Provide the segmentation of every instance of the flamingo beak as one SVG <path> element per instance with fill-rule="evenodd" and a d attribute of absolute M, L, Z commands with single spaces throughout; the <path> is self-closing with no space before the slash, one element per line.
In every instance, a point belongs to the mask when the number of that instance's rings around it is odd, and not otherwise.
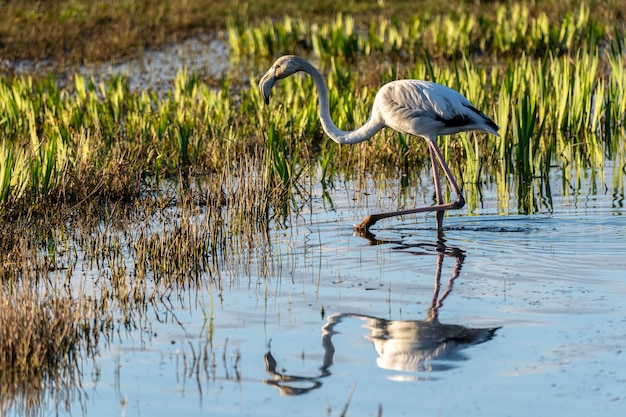
<path fill-rule="evenodd" d="M 269 100 L 271 91 L 276 81 L 276 71 L 275 67 L 271 67 L 268 71 L 261 79 L 259 83 L 259 87 L 262 93 L 265 103 L 269 105 Z"/>

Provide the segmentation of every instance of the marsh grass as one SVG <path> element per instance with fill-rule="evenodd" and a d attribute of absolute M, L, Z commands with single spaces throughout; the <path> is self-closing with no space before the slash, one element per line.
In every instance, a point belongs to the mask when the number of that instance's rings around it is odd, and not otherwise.
<path fill-rule="evenodd" d="M 5 216 L 25 210 L 42 212 L 53 206 L 71 206 L 92 198 L 132 201 L 140 196 L 141 184 L 148 176 L 157 180 L 177 176 L 227 172 L 245 159 L 265 166 L 265 193 L 281 196 L 283 206 L 304 176 L 320 167 L 325 182 L 332 181 L 333 166 L 345 171 L 378 171 L 393 167 L 404 170 L 424 162 L 422 143 L 402 135 L 382 134 L 362 147 L 340 147 L 331 153 L 319 126 L 314 86 L 308 77 L 290 77 L 275 91 L 279 107 L 263 107 L 255 84 L 235 90 L 226 78 L 218 89 L 211 89 L 195 75 L 182 68 L 165 99 L 151 92 L 131 93 L 126 79 L 118 77 L 99 83 L 76 75 L 73 88 L 62 88 L 52 79 L 19 78 L 0 84 L 0 109 L 3 113 L 0 177 L 0 212 Z M 520 173 L 525 179 L 543 175 L 558 156 L 592 165 L 602 160 L 603 148 L 618 149 L 611 139 L 624 124 L 623 36 L 618 30 L 608 31 L 591 17 L 585 4 L 558 22 L 549 21 L 546 14 L 530 15 L 528 5 L 499 10 L 494 20 L 476 18 L 464 12 L 408 22 L 377 19 L 365 33 L 358 30 L 352 16 L 339 15 L 329 24 L 308 25 L 301 20 L 286 17 L 282 23 L 264 22 L 258 27 L 244 27 L 237 18 L 229 22 L 233 54 L 267 55 L 299 45 L 318 56 L 322 71 L 326 73 L 330 90 L 331 113 L 339 126 L 350 130 L 366 121 L 377 86 L 388 80 L 403 77 L 430 79 L 456 88 L 493 117 L 502 128 L 502 138 L 476 141 L 476 136 L 460 135 L 460 141 L 444 140 L 447 156 L 462 161 L 467 169 L 462 178 L 475 184 L 492 168 L 511 174 Z M 505 65 L 487 65 L 467 43 L 498 58 L 522 47 L 529 51 Z M 425 42 L 450 52 L 444 56 L 435 49 L 417 48 L 406 43 L 416 36 L 430 38 L 439 26 L 444 39 Z M 372 46 L 382 48 L 376 53 L 391 57 L 390 38 L 400 61 L 374 64 L 378 57 L 370 54 Z M 485 39 L 499 39 L 480 43 L 471 34 L 486 29 Z M 544 41 L 544 50 L 531 46 Z M 600 54 L 600 41 L 609 44 Z M 510 38 L 497 38 L 502 31 Z"/>
<path fill-rule="evenodd" d="M 272 245 L 273 231 L 288 228 L 319 180 L 325 191 L 340 181 L 352 181 L 356 200 L 363 199 L 373 186 L 383 196 L 391 181 L 401 177 L 390 203 L 405 207 L 426 199 L 420 178 L 430 176 L 427 151 L 423 141 L 386 130 L 359 146 L 338 146 L 324 135 L 319 124 L 315 86 L 309 77 L 292 76 L 275 87 L 271 106 L 263 106 L 256 82 L 272 58 L 289 50 L 313 59 L 328 79 L 332 117 L 340 128 L 352 129 L 367 121 L 378 86 L 396 78 L 430 79 L 459 90 L 501 126 L 500 139 L 475 132 L 441 139 L 441 147 L 467 192 L 470 214 L 479 206 L 481 187 L 486 183 L 497 183 L 499 212 L 530 213 L 552 209 L 548 173 L 559 168 L 568 192 L 576 192 L 586 172 L 593 172 L 592 187 L 599 187 L 607 164 L 614 170 L 612 192 L 623 199 L 626 115 L 624 34 L 619 28 L 607 30 L 585 6 L 553 19 L 522 5 L 498 10 L 495 19 L 463 12 L 392 20 L 383 15 L 366 24 L 344 13 L 314 25 L 303 18 L 287 17 L 254 25 L 236 15 L 228 24 L 233 61 L 264 56 L 252 69 L 247 83 L 226 76 L 218 82 L 206 82 L 190 71 L 182 68 L 168 92 L 130 92 L 126 78 L 118 76 L 102 82 L 78 76 L 67 86 L 52 78 L 20 77 L 0 80 L 0 280 L 0 327 L 2 408 L 21 401 L 29 410 L 41 403 L 44 384 L 28 388 L 28 380 L 61 387 L 80 386 L 79 358 L 89 358 L 101 340 L 107 341 L 114 333 L 150 328 L 149 311 L 166 312 L 171 299 L 191 297 L 197 288 L 209 289 L 210 304 L 205 313 L 209 329 L 213 307 L 226 287 L 246 278 L 281 275 L 281 252 Z M 191 353 L 196 372 L 212 360 L 205 343 Z M 24 323 L 26 332 L 16 332 L 15 323 Z"/>
<path fill-rule="evenodd" d="M 421 140 L 385 131 L 362 146 L 340 147 L 329 141 L 320 129 L 314 83 L 307 77 L 291 77 L 277 86 L 272 107 L 262 105 L 253 73 L 248 87 L 234 89 L 229 78 L 223 79 L 218 89 L 210 88 L 193 73 L 181 68 L 170 91 L 161 96 L 153 92 L 130 93 L 127 80 L 119 76 L 102 83 L 76 75 L 73 85 L 63 88 L 53 79 L 17 78 L 0 82 L 0 109 L 3 113 L 0 173 L 0 215 L 4 220 L 41 215 L 52 210 L 67 216 L 82 206 L 100 207 L 100 216 L 118 204 L 135 203 L 171 179 L 181 179 L 180 195 L 174 200 L 204 205 L 206 240 L 196 240 L 192 222 L 180 221 L 176 229 L 162 230 L 168 245 L 147 234 L 143 258 L 150 268 L 141 273 L 169 275 L 173 269 L 197 276 L 210 270 L 217 254 L 227 254 L 232 246 L 238 254 L 257 245 L 258 234 L 272 221 L 282 222 L 307 199 L 307 182 L 318 173 L 326 186 L 337 176 L 356 178 L 364 171 L 396 176 L 401 173 L 409 184 L 425 165 L 425 147 Z M 293 35 L 317 57 L 329 84 L 332 116 L 338 126 L 351 130 L 367 120 L 378 84 L 397 78 L 431 79 L 457 89 L 492 116 L 501 127 L 500 139 L 473 133 L 442 139 L 442 148 L 458 177 L 468 186 L 480 187 L 485 178 L 496 178 L 506 188 L 511 184 L 503 179 L 516 176 L 521 201 L 534 188 L 526 186 L 543 177 L 556 164 L 568 171 L 571 164 L 598 169 L 607 157 L 623 161 L 623 133 L 626 109 L 623 34 L 617 30 L 605 33 L 584 6 L 567 16 L 556 40 L 561 48 L 547 43 L 548 53 L 535 48 L 511 60 L 506 48 L 519 48 L 522 32 L 532 44 L 534 36 L 548 42 L 556 27 L 539 15 L 525 28 L 520 17 L 529 13 L 525 5 L 515 12 L 501 10 L 494 21 L 473 21 L 471 15 L 461 13 L 400 29 L 403 23 L 377 19 L 365 33 L 357 30 L 351 16 L 339 15 L 327 25 L 311 26 L 298 19 L 285 18 L 282 24 L 262 23 L 258 28 L 238 27 L 235 19 L 229 23 L 234 54 L 259 53 L 256 49 L 288 49 Z M 420 51 L 420 57 L 407 65 L 391 61 L 370 65 L 378 58 L 368 55 L 374 46 L 382 54 L 408 53 L 413 58 L 418 52 L 405 44 L 414 36 L 429 36 L 436 24 L 447 28 L 442 49 L 460 51 L 443 58 L 436 50 Z M 484 25 L 495 34 L 505 28 L 518 34 L 483 46 L 507 57 L 508 64 L 486 65 L 483 59 L 473 59 L 474 52 L 462 52 L 477 25 Z M 179 259 L 171 265 L 159 265 L 158 258 Z M 524 212 L 532 212 L 532 205 L 519 208 Z M 180 242 L 190 241 L 190 253 Z M 271 28 L 275 35 L 261 35 Z M 608 47 L 599 49 L 600 38 Z M 170 253 L 167 248 L 176 248 L 180 253 Z M 352 63 L 352 55 L 363 58 Z M 313 40 L 322 35 L 324 42 Z"/>
<path fill-rule="evenodd" d="M 273 274 L 272 251 L 267 222 L 249 221 L 261 215 L 269 217 L 270 204 L 256 197 L 264 179 L 264 166 L 242 164 L 245 182 L 225 173 L 215 188 L 207 188 L 206 181 L 191 182 L 182 188 L 178 182 L 165 182 L 158 191 L 135 207 L 113 204 L 108 207 L 104 216 L 101 208 L 84 209 L 63 227 L 54 226 L 54 219 L 23 219 L 4 229 L 0 237 L 2 255 L 0 295 L 0 373 L 2 392 L 0 406 L 3 412 L 37 415 L 48 407 L 67 408 L 82 396 L 83 365 L 93 357 L 99 344 L 141 328 L 142 337 L 150 337 L 153 317 L 147 313 L 167 314 L 173 302 L 199 304 L 201 300 L 188 299 L 186 295 L 197 294 L 196 289 L 208 287 L 211 299 L 220 297 L 223 288 L 243 275 Z M 38 226 L 31 229 L 23 226 L 34 221 Z M 249 270 L 254 264 L 259 270 Z"/>
<path fill-rule="evenodd" d="M 287 16 L 282 20 L 268 19 L 255 26 L 242 19 L 231 19 L 226 23 L 232 52 L 235 57 L 247 56 L 274 56 L 282 51 L 303 54 L 312 53 L 316 58 L 339 57 L 349 60 L 364 56 L 382 56 L 406 62 L 414 61 L 426 53 L 433 56 L 448 58 L 467 56 L 480 60 L 490 55 L 489 61 L 493 63 L 493 57 L 507 57 L 521 51 L 533 56 L 543 56 L 548 52 L 558 55 L 569 54 L 582 48 L 598 47 L 606 35 L 604 25 L 591 15 L 588 3 L 581 2 L 557 19 L 548 17 L 545 11 L 531 13 L 531 6 L 525 3 L 498 6 L 495 13 L 478 15 L 473 11 L 458 11 L 454 13 L 436 14 L 423 13 L 407 19 L 391 19 L 385 16 L 373 21 L 367 26 L 357 24 L 353 16 L 338 14 L 335 20 L 318 24 L 310 24 L 304 19 Z"/>
<path fill-rule="evenodd" d="M 23 415 L 38 415 L 48 402 L 53 401 L 59 409 L 68 409 L 77 397 L 81 403 L 85 400 L 81 394 L 83 361 L 93 357 L 97 349 L 98 333 L 92 333 L 92 328 L 97 325 L 99 318 L 94 315 L 88 300 L 75 300 L 70 295 L 53 293 L 48 290 L 37 291 L 38 284 L 31 278 L 27 278 L 10 287 L 4 285 L 0 286 L 0 368 L 0 392 L 1 396 L 0 409 L 3 414 L 12 409 Z"/>

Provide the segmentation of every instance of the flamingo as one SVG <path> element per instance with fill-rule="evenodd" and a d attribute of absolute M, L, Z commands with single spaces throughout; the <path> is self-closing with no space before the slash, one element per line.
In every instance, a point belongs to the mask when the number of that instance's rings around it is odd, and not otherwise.
<path fill-rule="evenodd" d="M 443 217 L 445 210 L 460 209 L 465 205 L 464 197 L 436 142 L 437 136 L 454 134 L 466 131 L 482 131 L 498 136 L 499 127 L 485 114 L 472 105 L 468 99 L 458 92 L 446 86 L 429 81 L 405 79 L 390 82 L 382 86 L 376 95 L 370 117 L 365 124 L 356 130 L 344 131 L 338 128 L 330 117 L 328 90 L 326 83 L 320 72 L 310 63 L 299 56 L 286 55 L 277 59 L 261 79 L 259 84 L 264 100 L 268 105 L 271 91 L 276 82 L 300 71 L 307 73 L 313 78 L 318 91 L 320 109 L 319 116 L 323 130 L 332 140 L 340 144 L 355 144 L 368 140 L 383 128 L 388 127 L 402 133 L 424 138 L 427 142 L 433 168 L 433 177 L 436 191 L 437 205 L 369 215 L 359 224 L 354 226 L 357 233 L 362 235 L 369 233 L 369 228 L 379 220 L 390 217 L 416 213 L 437 211 L 436 226 L 438 231 L 442 230 Z M 440 183 L 438 164 L 442 168 L 456 197 L 455 201 L 444 203 Z"/>

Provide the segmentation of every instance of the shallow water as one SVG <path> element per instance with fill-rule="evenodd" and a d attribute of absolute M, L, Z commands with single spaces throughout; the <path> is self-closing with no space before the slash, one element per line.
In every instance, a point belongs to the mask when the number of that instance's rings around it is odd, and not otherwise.
<path fill-rule="evenodd" d="M 208 76 L 219 79 L 230 67 L 229 48 L 219 33 L 216 37 L 202 36 L 191 38 L 179 43 L 169 45 L 161 50 L 147 51 L 141 56 L 115 64 L 102 64 L 79 67 L 78 73 L 87 77 L 106 77 L 116 74 L 121 74 L 128 77 L 130 91 L 157 91 L 161 93 L 170 91 L 177 73 L 186 68 L 190 71 L 194 71 L 201 76 Z"/>
<path fill-rule="evenodd" d="M 58 63 L 46 60 L 40 61 L 12 61 L 0 60 L 0 72 L 7 72 L 22 75 L 37 74 L 42 75 L 53 74 L 61 84 L 72 83 L 74 74 L 78 74 L 84 77 L 94 77 L 97 83 L 115 75 L 122 75 L 128 78 L 130 91 L 137 92 L 145 90 L 156 91 L 160 94 L 164 94 L 171 90 L 177 73 L 186 68 L 202 77 L 208 77 L 219 80 L 231 67 L 229 56 L 229 47 L 223 33 L 218 32 L 210 36 L 199 36 L 187 39 L 181 42 L 175 43 L 158 50 L 149 50 L 137 57 L 118 62 L 109 62 L 77 66 L 70 68 L 59 68 Z"/>
<path fill-rule="evenodd" d="M 486 186 L 480 210 L 452 212 L 444 221 L 444 238 L 438 241 L 432 214 L 390 219 L 375 225 L 371 239 L 354 236 L 352 227 L 369 209 L 354 202 L 354 184 L 340 183 L 330 190 L 332 209 L 315 189 L 309 205 L 284 228 L 271 231 L 275 270 L 265 279 L 259 274 L 224 275 L 221 294 L 207 282 L 200 292 L 185 290 L 150 306 L 137 328 L 116 334 L 94 361 L 84 363 L 82 386 L 70 400 L 71 414 L 92 416 L 185 415 L 315 416 L 340 415 L 352 391 L 347 416 L 378 415 L 380 406 L 383 415 L 468 416 L 588 415 L 621 416 L 626 410 L 626 302 L 626 210 L 622 207 L 623 191 L 586 195 L 563 192 L 558 173 L 553 176 L 552 210 L 531 215 L 497 215 L 495 191 Z M 385 201 L 382 196 L 371 195 L 372 200 Z"/>

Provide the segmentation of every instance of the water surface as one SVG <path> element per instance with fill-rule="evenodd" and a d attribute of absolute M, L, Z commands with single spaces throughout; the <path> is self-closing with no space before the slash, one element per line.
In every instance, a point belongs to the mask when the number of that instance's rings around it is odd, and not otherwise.
<path fill-rule="evenodd" d="M 70 402 L 71 414 L 95 416 L 184 415 L 265 416 L 288 415 L 313 416 L 339 415 L 352 391 L 347 416 L 382 415 L 469 416 L 587 415 L 620 416 L 626 412 L 626 302 L 626 221 L 622 191 L 602 186 L 592 195 L 564 190 L 559 172 L 553 173 L 551 208 L 531 215 L 499 214 L 495 187 L 484 187 L 480 208 L 452 213 L 444 220 L 445 232 L 438 238 L 432 214 L 385 220 L 376 225 L 369 239 L 353 235 L 352 224 L 377 207 L 355 202 L 354 184 L 340 182 L 328 191 L 332 206 L 316 187 L 308 205 L 284 226 L 271 231 L 268 243 L 273 259 L 271 271 L 265 277 L 262 259 L 253 259 L 249 274 L 224 272 L 221 291 L 207 278 L 199 291 L 183 289 L 149 305 L 136 326 L 118 332 L 101 350 L 96 360 L 84 362 L 82 387 Z M 75 280 L 89 278 L 89 266 L 81 265 L 84 274 Z M 378 201 L 392 201 L 373 194 L 368 198 Z M 612 172 L 603 181 L 614 184 Z M 377 193 L 393 193 L 393 186 Z"/>

